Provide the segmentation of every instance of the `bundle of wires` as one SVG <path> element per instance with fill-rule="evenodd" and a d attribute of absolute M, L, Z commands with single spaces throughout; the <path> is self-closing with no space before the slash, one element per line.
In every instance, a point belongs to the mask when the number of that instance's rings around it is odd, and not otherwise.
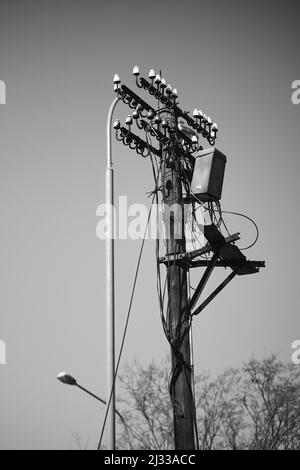
<path fill-rule="evenodd" d="M 183 373 L 189 388 L 193 405 L 193 415 L 196 446 L 199 446 L 196 415 L 196 408 L 193 389 L 194 385 L 191 381 L 187 372 L 193 366 L 190 364 L 186 364 L 182 355 L 180 347 L 182 340 L 182 328 L 177 328 L 175 334 L 170 325 L 170 299 L 167 295 L 170 286 L 173 282 L 174 270 L 170 268 L 177 266 L 177 259 L 175 254 L 174 260 L 166 262 L 166 272 L 164 282 L 161 271 L 160 254 L 160 247 L 161 239 L 163 239 L 165 251 L 167 250 L 166 240 L 161 232 L 159 217 L 158 211 L 156 224 L 157 228 L 156 241 L 157 288 L 159 304 L 160 314 L 163 330 L 172 352 L 172 370 L 170 374 L 169 385 L 169 391 L 172 403 L 174 414 L 178 416 L 181 412 L 175 399 L 175 391 L 176 383 L 181 374 Z M 166 152 L 165 156 L 158 161 L 157 156 L 153 156 L 149 151 L 153 171 L 155 186 L 153 193 L 155 194 L 157 207 L 159 207 L 159 192 L 163 192 L 163 188 L 159 184 L 160 177 L 163 173 L 163 167 L 166 163 L 166 159 L 173 157 Z M 184 335 L 190 334 L 192 323 L 192 317 L 189 315 L 184 315 L 185 326 Z M 182 181 L 187 181 L 185 177 L 185 173 L 176 175 Z M 150 147 L 150 137 L 147 135 L 147 141 Z"/>
<path fill-rule="evenodd" d="M 250 249 L 257 242 L 259 235 L 259 231 L 255 222 L 249 217 L 243 214 L 236 212 L 222 210 L 221 205 L 219 201 L 211 201 L 205 202 L 201 201 L 196 197 L 191 190 L 191 182 L 194 165 L 191 161 L 191 155 L 187 153 L 175 133 L 174 135 L 173 150 L 168 155 L 168 148 L 164 153 L 164 157 L 159 158 L 155 155 L 150 155 L 155 184 L 154 190 L 157 206 L 159 205 L 159 192 L 163 193 L 164 189 L 159 184 L 159 180 L 163 173 L 163 165 L 167 164 L 166 159 L 174 159 L 177 155 L 179 165 L 172 164 L 173 171 L 177 173 L 175 177 L 181 181 L 185 194 L 185 199 L 191 204 L 190 217 L 188 217 L 188 222 L 192 236 L 192 241 L 195 245 L 195 249 L 204 246 L 199 237 L 201 230 L 197 217 L 197 211 L 201 210 L 204 216 L 205 223 L 210 224 L 214 224 L 225 235 L 230 235 L 229 231 L 223 217 L 224 214 L 230 214 L 246 218 L 256 227 L 256 236 L 254 242 L 241 250 Z M 156 249 L 157 271 L 157 290 L 159 302 L 161 320 L 164 332 L 172 350 L 173 360 L 173 364 L 169 386 L 171 399 L 175 413 L 180 412 L 175 401 L 175 386 L 179 376 L 184 372 L 190 391 L 194 406 L 194 426 L 196 439 L 198 444 L 198 437 L 196 415 L 196 407 L 194 399 L 193 384 L 190 383 L 187 372 L 188 368 L 193 367 L 193 350 L 192 353 L 192 364 L 186 364 L 182 356 L 180 348 L 179 339 L 169 326 L 170 310 L 170 299 L 167 295 L 168 289 L 173 281 L 172 274 L 177 263 L 176 253 L 171 261 L 166 261 L 166 272 L 164 282 L 161 271 L 160 254 L 160 246 L 161 234 L 157 232 Z M 192 316 L 187 312 L 187 317 L 182 321 L 187 321 L 187 327 L 183 334 L 191 334 L 191 344 L 192 342 Z M 182 329 L 178 328 L 181 342 L 182 340 Z M 147 135 L 147 141 L 150 147 L 150 137 Z M 165 252 L 168 250 L 164 239 Z M 206 259 L 209 259 L 209 255 L 205 254 Z M 174 145 L 178 148 L 174 151 Z M 160 228 L 157 222 L 158 232 Z M 191 297 L 191 291 L 188 296 Z"/>

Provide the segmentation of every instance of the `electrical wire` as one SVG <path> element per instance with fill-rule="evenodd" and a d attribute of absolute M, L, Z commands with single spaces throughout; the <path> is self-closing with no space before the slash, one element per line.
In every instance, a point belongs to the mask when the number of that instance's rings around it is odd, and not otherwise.
<path fill-rule="evenodd" d="M 204 207 L 204 209 L 208 211 L 210 215 L 211 222 L 215 224 L 218 229 L 223 225 L 229 237 L 230 234 L 226 224 L 223 217 L 223 214 L 229 214 L 238 216 L 246 219 L 250 221 L 254 225 L 256 232 L 255 240 L 249 245 L 245 247 L 239 248 L 242 252 L 251 248 L 256 244 L 258 240 L 260 235 L 258 226 L 253 219 L 246 215 L 238 212 L 230 211 L 226 211 L 222 209 L 219 201 L 215 201 L 216 209 L 214 207 L 212 202 L 208 202 L 207 207 L 200 201 L 194 193 L 190 189 L 190 194 L 194 197 L 196 201 Z M 219 218 L 216 218 L 216 212 L 220 213 L 219 214 Z"/>
<path fill-rule="evenodd" d="M 197 412 L 195 398 L 195 390 L 194 369 L 194 352 L 193 331 L 193 318 L 191 315 L 190 320 L 190 342 L 191 348 L 190 346 L 191 352 L 191 367 L 193 372 L 192 375 L 191 392 L 192 400 L 193 404 L 194 420 L 195 435 L 196 443 L 196 450 L 199 450 L 199 438 L 197 422 Z M 190 273 L 188 270 L 188 274 L 189 296 L 189 302 L 191 298 L 191 288 L 192 290 L 191 283 Z"/>
<path fill-rule="evenodd" d="M 157 290 L 159 302 L 161 319 L 162 324 L 165 335 L 169 343 L 171 341 L 170 334 L 168 330 L 167 323 L 164 314 L 165 293 L 166 289 L 167 279 L 166 277 L 163 293 L 162 291 L 161 282 L 161 278 L 159 262 L 159 242 L 160 238 L 159 227 L 159 211 L 157 211 L 156 216 L 156 226 L 157 230 L 156 237 L 156 249 L 157 271 Z M 155 186 L 154 190 L 152 192 L 156 200 L 157 209 L 159 206 L 158 193 L 160 189 L 158 182 L 159 182 L 159 177 L 161 173 L 162 169 L 162 160 L 159 165 L 156 157 L 154 159 L 150 147 L 151 143 L 151 139 L 148 132 L 146 134 L 146 140 L 152 166 L 152 170 L 154 178 Z"/>
<path fill-rule="evenodd" d="M 98 445 L 98 451 L 101 447 L 109 410 L 113 394 L 115 390 L 115 385 L 117 376 L 124 347 L 129 323 L 130 316 L 132 308 L 135 291 L 141 262 L 144 247 L 146 238 L 146 235 L 151 216 L 154 199 L 155 196 L 153 195 L 151 206 L 149 212 L 147 223 L 139 254 L 137 265 L 134 278 L 133 287 L 130 299 L 124 330 L 122 338 L 121 344 L 114 376 L 113 381 L 112 387 L 107 405 L 105 416 Z"/>
<path fill-rule="evenodd" d="M 199 439 L 197 425 L 195 395 L 195 382 L 191 383 L 187 372 L 187 368 L 193 368 L 193 350 L 192 327 L 192 316 L 189 320 L 189 324 L 183 335 L 189 334 L 191 343 L 191 364 L 186 364 L 182 355 L 178 342 L 178 338 L 173 338 L 169 325 L 170 305 L 170 299 L 168 295 L 168 302 L 165 315 L 165 293 L 167 285 L 172 284 L 172 280 L 168 277 L 173 274 L 173 270 L 170 270 L 171 263 L 169 258 L 167 258 L 166 266 L 167 270 L 163 293 L 162 292 L 161 278 L 159 256 L 159 237 L 158 235 L 156 247 L 157 269 L 157 286 L 160 308 L 161 318 L 164 331 L 174 356 L 174 361 L 172 371 L 170 378 L 169 389 L 174 411 L 176 414 L 175 391 L 175 385 L 177 380 L 183 371 L 190 393 L 193 406 L 193 413 L 194 427 L 197 449 L 199 449 Z M 236 212 L 222 211 L 221 205 L 218 200 L 205 203 L 199 199 L 192 191 L 191 186 L 192 165 L 190 160 L 184 151 L 182 144 L 175 134 L 175 140 L 177 140 L 177 147 L 181 148 L 182 158 L 179 159 L 179 168 L 174 165 L 174 170 L 178 179 L 182 184 L 185 191 L 185 196 L 188 200 L 192 196 L 194 200 L 192 203 L 192 212 L 188 219 L 188 224 L 191 234 L 191 242 L 194 247 L 197 243 L 202 246 L 199 236 L 202 231 L 197 218 L 196 211 L 201 207 L 209 213 L 210 222 L 216 226 L 221 232 L 224 230 L 229 237 L 230 234 L 222 214 L 230 214 L 240 216 L 245 218 L 252 222 L 256 229 L 256 237 L 254 243 L 240 250 L 246 250 L 254 246 L 259 237 L 259 230 L 257 225 L 250 217 Z M 157 189 L 159 176 L 162 171 L 162 159 L 160 165 L 153 172 L 155 176 L 156 194 L 158 200 L 158 193 Z M 173 258 L 174 266 L 176 266 L 176 249 Z M 191 297 L 191 285 L 189 276 L 189 297 Z M 166 158 L 171 159 L 173 155 L 169 154 Z M 152 166 L 154 167 L 153 160 L 150 151 Z M 209 257 L 206 253 L 204 258 L 209 259 Z M 198 204 L 197 210 L 194 204 Z M 169 149 L 164 149 L 167 153 Z"/>
<path fill-rule="evenodd" d="M 257 242 L 260 234 L 259 229 L 256 223 L 250 217 L 245 215 L 245 214 L 240 213 L 231 211 L 226 211 L 222 210 L 222 213 L 234 215 L 242 217 L 250 221 L 254 226 L 256 230 L 256 236 L 254 242 L 252 243 L 248 246 L 243 248 L 238 248 L 242 251 L 248 250 L 249 249 L 253 247 Z"/>

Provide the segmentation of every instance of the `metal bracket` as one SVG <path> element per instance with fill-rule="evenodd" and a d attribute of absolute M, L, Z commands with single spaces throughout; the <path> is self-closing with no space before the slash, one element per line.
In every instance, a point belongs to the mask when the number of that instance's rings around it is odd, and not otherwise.
<path fill-rule="evenodd" d="M 236 268 L 236 270 L 232 271 L 230 274 L 207 298 L 192 314 L 192 316 L 196 316 L 217 296 L 238 273 Z"/>
<path fill-rule="evenodd" d="M 191 263 L 192 267 L 206 266 L 206 269 L 191 299 L 188 307 L 190 312 L 191 312 L 199 298 L 213 270 L 217 266 L 230 267 L 233 271 L 192 314 L 192 316 L 197 315 L 217 296 L 236 275 L 242 275 L 253 274 L 259 272 L 259 267 L 265 267 L 265 261 L 248 261 L 236 245 L 232 244 L 229 236 L 226 240 L 221 233 L 213 223 L 209 226 L 204 226 L 204 232 L 205 236 L 210 243 L 210 247 L 214 254 L 211 260 L 198 260 L 193 263 Z M 239 234 L 235 234 L 237 237 Z"/>
<path fill-rule="evenodd" d="M 233 270 L 228 277 L 223 281 L 191 315 L 197 315 L 217 296 L 236 275 L 244 275 L 258 273 L 260 267 L 265 267 L 265 261 L 248 261 L 238 247 L 232 243 L 240 238 L 240 234 L 236 233 L 226 238 L 221 233 L 214 224 L 208 226 L 204 226 L 204 234 L 209 243 L 203 248 L 189 253 L 171 254 L 159 259 L 159 262 L 167 265 L 171 262 L 186 262 L 189 267 L 207 267 L 201 279 L 186 309 L 190 313 L 197 303 L 215 267 L 229 267 Z M 209 252 L 213 252 L 213 257 L 209 260 L 193 260 Z"/>
<path fill-rule="evenodd" d="M 244 268 L 250 268 L 250 266 L 253 270 L 255 267 L 257 271 L 254 272 L 258 272 L 259 268 L 265 268 L 265 261 L 255 261 L 247 260 L 243 265 Z M 205 267 L 207 267 L 209 263 L 209 260 L 196 260 L 189 265 L 190 268 Z M 233 266 L 223 261 L 219 260 L 216 264 L 215 267 L 222 267 L 226 268 L 231 267 Z M 242 275 L 247 273 L 243 272 L 241 265 L 239 268 L 239 275 Z"/>
<path fill-rule="evenodd" d="M 173 262 L 186 260 L 186 261 L 190 262 L 195 258 L 199 256 L 201 256 L 210 252 L 214 250 L 210 243 L 207 243 L 205 247 L 202 248 L 188 253 L 172 254 L 167 255 L 164 257 L 159 258 L 159 262 L 161 263 L 168 264 L 173 261 Z M 224 239 L 226 244 L 231 243 L 240 239 L 240 233 L 236 233 Z M 195 266 L 190 266 L 193 267 Z"/>
<path fill-rule="evenodd" d="M 129 148 L 135 149 L 136 147 L 139 148 L 144 151 L 149 151 L 158 156 L 162 155 L 161 154 L 160 150 L 155 148 L 146 142 L 141 138 L 124 127 L 121 127 L 120 131 L 121 135 L 121 140 L 123 140 L 124 145 L 128 145 L 129 147 L 132 143 L 133 145 L 134 146 Z"/>
<path fill-rule="evenodd" d="M 135 102 L 136 103 L 135 106 L 135 108 L 138 104 L 142 106 L 142 108 L 146 110 L 147 112 L 151 110 L 151 111 L 155 112 L 154 108 L 147 103 L 137 95 L 125 85 L 122 85 L 121 87 L 121 91 L 125 96 L 129 96 L 131 100 Z"/>
<path fill-rule="evenodd" d="M 218 259 L 218 255 L 214 254 L 207 267 L 195 291 L 188 305 L 188 311 L 192 311 L 192 310 L 198 301 L 210 277 L 213 271 Z"/>

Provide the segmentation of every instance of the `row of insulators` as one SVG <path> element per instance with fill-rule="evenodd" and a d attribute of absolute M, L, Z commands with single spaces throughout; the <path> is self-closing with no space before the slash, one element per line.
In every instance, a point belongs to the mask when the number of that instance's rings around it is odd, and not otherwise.
<path fill-rule="evenodd" d="M 149 73 L 149 77 L 152 86 L 155 85 L 159 88 L 164 92 L 165 90 L 166 95 L 175 99 L 178 97 L 178 93 L 176 88 L 172 89 L 172 85 L 168 84 L 167 86 L 166 80 L 156 73 L 154 69 L 151 69 Z M 115 91 L 117 91 L 121 82 L 120 78 L 118 74 L 115 74 L 114 79 Z M 136 81 L 137 80 L 140 74 L 139 68 L 136 65 L 133 70 L 133 75 L 136 77 Z M 139 86 L 138 82 L 137 83 Z"/>
<path fill-rule="evenodd" d="M 163 129 L 167 129 L 169 126 L 167 120 L 163 119 L 157 114 L 152 110 L 149 110 L 147 117 L 150 121 L 159 126 L 160 124 Z M 128 115 L 125 121 L 126 125 L 130 127 L 133 123 L 134 119 L 135 120 L 137 121 L 140 117 L 140 109 L 142 109 L 141 105 L 138 105 L 136 109 L 133 113 L 132 115 Z M 114 121 L 114 129 L 120 129 L 121 125 L 119 120 Z"/>
<path fill-rule="evenodd" d="M 159 87 L 164 90 L 165 88 L 166 93 L 171 97 L 176 98 L 178 97 L 178 93 L 176 88 L 172 89 L 172 86 L 166 84 L 166 80 L 159 75 L 161 74 L 156 74 L 155 69 L 150 69 L 148 76 L 151 81 L 151 85 L 155 84 Z M 201 121 L 203 124 L 207 124 L 211 127 L 211 131 L 217 132 L 218 128 L 216 123 L 212 124 L 211 118 L 207 116 L 202 111 L 195 108 L 193 114 L 194 118 Z M 133 67 L 133 74 L 136 78 L 140 76 L 140 71 L 138 66 Z"/>
<path fill-rule="evenodd" d="M 190 123 L 194 129 L 200 132 L 206 130 L 210 139 L 215 139 L 218 131 L 218 127 L 217 124 L 212 122 L 212 119 L 196 107 L 193 112 L 193 116 L 195 120 L 194 124 Z M 173 98 L 175 103 L 176 98 L 179 96 L 176 88 L 173 89 L 171 85 L 167 85 L 166 80 L 156 73 L 154 69 L 150 69 L 148 76 L 152 86 L 155 85 L 159 88 L 169 96 L 169 98 Z M 158 115 L 151 109 L 148 112 L 147 118 L 164 129 L 168 129 L 168 122 L 165 120 L 161 120 L 160 116 Z M 127 126 L 132 126 L 133 120 L 138 120 L 140 116 L 140 113 L 143 109 L 141 105 L 138 105 L 132 115 L 127 117 L 126 122 Z M 115 73 L 114 79 L 115 91 L 119 91 L 121 81 L 119 75 Z M 138 66 L 133 67 L 133 74 L 136 78 L 138 87 L 142 87 L 138 82 L 138 78 L 140 75 L 140 71 Z M 204 129 L 201 127 L 204 126 Z"/>
<path fill-rule="evenodd" d="M 202 112 L 202 110 L 198 110 L 196 107 L 193 112 L 193 116 L 197 121 L 198 119 L 200 126 L 203 122 L 204 125 L 208 125 L 211 129 L 211 131 L 216 132 L 218 131 L 218 127 L 216 123 L 212 123 L 212 119 Z"/>
<path fill-rule="evenodd" d="M 169 127 L 168 121 L 165 119 L 161 119 L 161 117 L 152 110 L 149 110 L 147 116 L 150 121 L 163 129 L 168 129 Z M 138 105 L 136 109 L 132 115 L 128 115 L 125 122 L 128 127 L 132 126 L 134 121 L 138 121 L 140 117 L 140 110 L 143 109 L 141 105 Z M 211 127 L 210 130 L 210 136 L 212 139 L 215 138 L 217 130 L 217 124 L 211 124 L 210 118 L 203 117 L 202 122 L 207 125 Z M 115 120 L 113 127 L 117 130 L 121 128 L 120 120 Z M 199 140 L 195 135 L 189 137 L 190 140 L 195 143 Z"/>
<path fill-rule="evenodd" d="M 178 97 L 178 93 L 176 88 L 172 89 L 172 85 L 168 84 L 168 86 L 166 80 L 159 75 L 161 74 L 157 74 L 153 68 L 149 72 L 148 76 L 150 80 L 152 86 L 155 85 L 163 91 L 165 90 L 166 94 L 170 96 L 171 97 L 176 98 Z M 133 74 L 136 78 L 136 80 L 137 80 L 140 74 L 139 66 L 135 66 L 133 69 Z"/>

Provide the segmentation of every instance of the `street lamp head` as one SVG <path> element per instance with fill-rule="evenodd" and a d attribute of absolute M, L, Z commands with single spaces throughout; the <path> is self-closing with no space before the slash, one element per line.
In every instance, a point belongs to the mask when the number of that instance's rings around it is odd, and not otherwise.
<path fill-rule="evenodd" d="M 167 87 L 166 80 L 163 78 L 162 77 L 161 84 L 161 88 L 163 88 L 163 89 Z"/>
<path fill-rule="evenodd" d="M 77 382 L 75 378 L 74 378 L 70 375 L 65 372 L 62 372 L 57 375 L 57 378 L 61 383 L 73 386 L 76 386 L 77 384 Z"/>
<path fill-rule="evenodd" d="M 172 96 L 176 98 L 178 97 L 178 93 L 176 88 L 174 88 L 172 92 Z"/>
<path fill-rule="evenodd" d="M 199 118 L 199 111 L 196 107 L 193 112 L 193 117 L 197 118 L 198 116 Z"/>
<path fill-rule="evenodd" d="M 140 71 L 138 66 L 135 66 L 133 69 L 133 75 L 137 77 L 138 76 L 140 75 Z"/>

